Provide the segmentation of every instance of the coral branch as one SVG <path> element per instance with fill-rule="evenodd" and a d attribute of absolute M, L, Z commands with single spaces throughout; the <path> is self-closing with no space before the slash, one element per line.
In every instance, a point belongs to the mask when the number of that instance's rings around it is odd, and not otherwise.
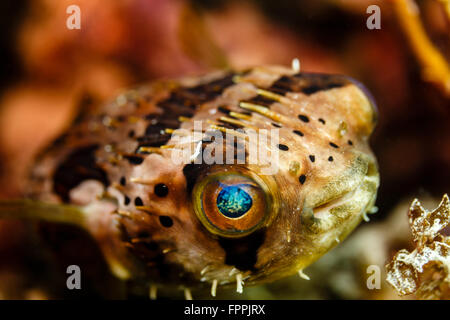
<path fill-rule="evenodd" d="M 450 68 L 447 62 L 440 52 L 435 47 L 428 37 L 421 22 L 418 8 L 413 0 L 395 0 L 393 1 L 396 14 L 400 22 L 405 33 L 408 38 L 414 52 L 422 67 L 422 75 L 425 80 L 434 83 L 441 88 L 446 95 L 450 98 Z M 448 1 L 444 2 L 448 11 Z"/>
<path fill-rule="evenodd" d="M 401 295 L 406 295 L 415 293 L 418 298 L 425 299 L 450 299 L 450 238 L 441 233 L 450 223 L 450 203 L 448 195 L 444 195 L 440 205 L 434 211 L 428 211 L 423 208 L 417 198 L 413 202 L 408 212 L 410 227 L 417 247 L 411 252 L 403 249 L 398 252 L 386 267 L 387 271 L 387 280 L 397 291 Z"/>

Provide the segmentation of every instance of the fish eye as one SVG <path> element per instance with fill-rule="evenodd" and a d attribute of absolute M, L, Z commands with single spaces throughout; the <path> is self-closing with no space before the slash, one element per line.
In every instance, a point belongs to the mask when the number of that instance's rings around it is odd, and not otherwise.
<path fill-rule="evenodd" d="M 269 219 L 271 208 L 267 190 L 263 181 L 258 181 L 257 177 L 251 177 L 239 172 L 226 172 L 224 173 L 215 173 L 207 176 L 194 187 L 193 193 L 194 209 L 197 216 L 207 230 L 214 234 L 225 237 L 241 237 L 247 235 L 265 225 Z"/>
<path fill-rule="evenodd" d="M 221 185 L 222 189 L 219 193 L 217 197 L 217 207 L 222 214 L 226 217 L 231 218 L 239 218 L 246 214 L 251 208 L 253 204 L 252 198 L 249 194 L 245 189 L 249 186 L 241 183 L 240 185 L 234 185 L 230 186 L 226 185 Z"/>

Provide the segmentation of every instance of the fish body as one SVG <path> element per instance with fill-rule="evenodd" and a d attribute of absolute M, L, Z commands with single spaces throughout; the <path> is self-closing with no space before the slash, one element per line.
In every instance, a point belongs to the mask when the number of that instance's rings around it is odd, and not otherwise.
<path fill-rule="evenodd" d="M 98 242 L 114 274 L 121 278 L 168 287 L 198 288 L 236 285 L 240 291 L 244 282 L 246 286 L 272 281 L 300 271 L 320 257 L 348 235 L 374 206 L 379 180 L 376 160 L 367 143 L 376 123 L 375 105 L 366 90 L 354 80 L 344 76 L 297 72 L 283 67 L 267 66 L 241 71 L 219 71 L 200 77 L 155 82 L 120 95 L 111 103 L 94 108 L 77 119 L 69 130 L 39 156 L 31 172 L 26 197 L 38 202 L 79 207 L 83 218 L 79 225 L 88 230 Z M 275 132 L 277 141 L 266 146 L 277 158 L 266 166 L 249 162 L 251 146 L 259 148 L 261 142 L 249 140 L 250 133 L 264 131 L 271 140 Z M 208 148 L 223 146 L 213 151 L 217 155 L 234 147 L 241 148 L 244 162 L 238 163 L 236 153 L 232 153 L 233 163 L 208 163 L 197 161 Z M 211 138 L 216 133 L 229 134 L 236 139 L 232 144 Z M 180 154 L 173 156 L 187 145 L 192 147 L 186 161 L 179 161 Z M 199 130 L 195 126 L 199 122 L 203 125 Z M 267 173 L 268 168 L 277 169 Z"/>

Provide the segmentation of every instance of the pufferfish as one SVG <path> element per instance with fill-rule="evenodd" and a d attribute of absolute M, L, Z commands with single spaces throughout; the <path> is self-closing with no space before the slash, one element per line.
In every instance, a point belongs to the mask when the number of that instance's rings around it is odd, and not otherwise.
<path fill-rule="evenodd" d="M 0 217 L 32 218 L 75 225 L 88 231 L 97 242 L 113 274 L 120 278 L 147 284 L 155 292 L 157 287 L 185 289 L 189 298 L 189 289 L 210 289 L 214 297 L 218 287 L 235 287 L 239 293 L 244 287 L 269 282 L 297 273 L 306 278 L 302 270 L 343 240 L 374 208 L 379 180 L 377 164 L 368 142 L 377 120 L 376 105 L 364 86 L 347 76 L 307 73 L 277 66 L 265 66 L 239 71 L 218 71 L 199 77 L 160 81 L 123 93 L 109 103 L 84 112 L 60 138 L 38 156 L 32 168 L 24 200 L 13 200 L 0 203 Z M 251 144 L 247 134 L 251 130 L 278 130 L 278 143 L 267 147 L 277 150 L 277 170 L 272 174 L 264 174 L 262 166 L 246 162 Z M 209 146 L 224 142 L 208 139 L 212 131 L 236 136 L 234 144 L 223 144 L 223 153 L 235 146 L 244 151 L 244 161 L 233 163 L 198 163 L 194 160 Z M 185 144 L 179 135 L 189 136 L 200 133 L 199 141 L 192 140 L 195 147 L 190 162 L 177 162 L 172 155 Z M 197 133 L 194 124 L 198 120 L 205 125 Z"/>

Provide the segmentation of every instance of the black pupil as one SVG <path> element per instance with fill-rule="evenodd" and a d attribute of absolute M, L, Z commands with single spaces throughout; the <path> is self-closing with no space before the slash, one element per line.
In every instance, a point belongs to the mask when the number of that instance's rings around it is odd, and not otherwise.
<path fill-rule="evenodd" d="M 157 184 L 154 189 L 155 194 L 159 197 L 163 197 L 167 196 L 169 191 L 168 187 L 164 184 L 160 183 L 161 184 Z"/>
<path fill-rule="evenodd" d="M 220 192 L 217 198 L 216 203 L 219 210 L 223 215 L 229 218 L 238 218 L 244 215 L 251 208 L 252 204 L 252 198 L 248 193 L 238 186 L 225 186 Z"/>

